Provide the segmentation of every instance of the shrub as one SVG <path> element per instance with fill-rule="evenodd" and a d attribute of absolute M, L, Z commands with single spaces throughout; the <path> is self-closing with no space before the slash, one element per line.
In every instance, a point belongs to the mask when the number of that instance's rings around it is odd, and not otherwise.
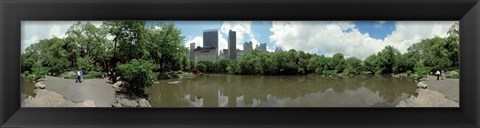
<path fill-rule="evenodd" d="M 151 86 L 153 84 L 153 80 L 157 77 L 157 73 L 153 72 L 153 68 L 159 67 L 151 62 L 153 61 L 138 60 L 134 59 L 132 60 L 126 64 L 122 64 L 118 66 L 118 71 L 122 74 L 123 84 L 126 90 L 128 95 L 131 97 L 135 96 L 140 97 L 147 97 L 147 96 L 144 91 L 144 88 L 147 87 Z"/>
<path fill-rule="evenodd" d="M 31 78 L 35 81 L 39 80 L 40 78 L 44 78 L 47 73 L 49 72 L 50 68 L 37 65 L 35 65 L 32 69 L 32 73 Z"/>
<path fill-rule="evenodd" d="M 66 79 L 76 79 L 76 75 L 75 71 L 67 71 L 69 72 L 65 72 L 61 74 L 60 73 L 60 77 Z"/>
<path fill-rule="evenodd" d="M 197 63 L 197 69 L 202 72 L 205 72 L 207 67 L 205 67 L 207 66 L 202 63 Z"/>
<path fill-rule="evenodd" d="M 453 71 L 448 71 L 445 73 L 445 77 L 448 78 L 458 79 L 459 78 L 459 74 L 458 70 L 451 70 Z"/>
<path fill-rule="evenodd" d="M 101 78 L 103 74 L 101 72 L 95 71 L 88 71 L 84 77 L 86 79 L 88 79 Z"/>

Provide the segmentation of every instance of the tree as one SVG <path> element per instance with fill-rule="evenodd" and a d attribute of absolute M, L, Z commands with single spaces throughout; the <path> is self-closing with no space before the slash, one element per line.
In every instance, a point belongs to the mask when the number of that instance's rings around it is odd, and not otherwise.
<path fill-rule="evenodd" d="M 127 94 L 131 97 L 145 97 L 149 96 L 145 94 L 144 89 L 146 87 L 148 87 L 152 85 L 158 74 L 152 71 L 155 68 L 159 66 L 155 64 L 151 61 L 143 60 L 132 59 L 129 63 L 119 65 L 118 68 L 119 73 L 122 74 L 123 84 L 127 91 Z"/>

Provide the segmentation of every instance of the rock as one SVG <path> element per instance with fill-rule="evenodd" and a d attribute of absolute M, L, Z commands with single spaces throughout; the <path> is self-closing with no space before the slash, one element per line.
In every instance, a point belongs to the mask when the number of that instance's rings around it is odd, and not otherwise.
<path fill-rule="evenodd" d="M 20 103 L 22 103 L 22 107 L 96 107 L 95 103 L 93 101 L 89 100 L 85 100 L 79 103 L 77 103 L 64 99 L 63 95 L 60 94 L 55 92 L 42 89 L 37 89 L 33 91 L 37 94 L 36 95 L 35 97 L 29 96 Z"/>
<path fill-rule="evenodd" d="M 427 84 L 422 81 L 423 82 L 418 82 L 417 87 L 419 88 L 426 89 L 427 88 Z"/>
<path fill-rule="evenodd" d="M 151 106 L 147 100 L 143 98 L 142 98 L 138 101 L 139 105 L 138 107 L 151 107 Z"/>
<path fill-rule="evenodd" d="M 42 84 L 41 82 L 37 82 L 35 85 L 35 88 L 44 89 L 45 89 L 46 85 Z"/>
<path fill-rule="evenodd" d="M 135 100 L 131 100 L 123 98 L 117 98 L 117 102 L 121 104 L 125 107 L 137 107 L 139 105 Z"/>
<path fill-rule="evenodd" d="M 116 81 L 118 81 L 122 78 L 119 76 L 117 78 L 116 76 Z"/>
<path fill-rule="evenodd" d="M 113 107 L 123 107 L 123 105 L 119 103 L 116 103 L 111 106 Z"/>
<path fill-rule="evenodd" d="M 84 100 L 83 102 L 76 104 L 75 108 L 76 107 L 96 107 L 95 102 L 90 100 Z"/>
<path fill-rule="evenodd" d="M 115 82 L 117 83 L 112 84 L 112 87 L 117 88 L 119 88 L 122 84 L 124 82 L 120 81 Z"/>
<path fill-rule="evenodd" d="M 171 84 L 177 84 L 181 82 L 179 81 L 174 81 L 170 82 L 167 83 Z"/>
<path fill-rule="evenodd" d="M 459 103 L 445 97 L 445 95 L 438 92 L 426 89 L 418 89 L 418 95 L 417 97 L 411 96 L 410 98 L 400 101 L 397 107 L 459 107 Z"/>

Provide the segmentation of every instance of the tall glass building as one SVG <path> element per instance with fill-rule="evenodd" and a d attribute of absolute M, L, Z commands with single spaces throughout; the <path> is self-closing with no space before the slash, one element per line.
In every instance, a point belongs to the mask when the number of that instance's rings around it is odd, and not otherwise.
<path fill-rule="evenodd" d="M 216 29 L 207 29 L 209 30 L 204 30 L 203 33 L 203 47 L 212 47 L 212 46 L 218 49 L 218 30 Z"/>
<path fill-rule="evenodd" d="M 231 30 L 229 30 L 228 39 L 228 51 L 229 51 L 228 55 L 230 59 L 236 59 L 237 54 L 236 47 L 236 32 Z"/>

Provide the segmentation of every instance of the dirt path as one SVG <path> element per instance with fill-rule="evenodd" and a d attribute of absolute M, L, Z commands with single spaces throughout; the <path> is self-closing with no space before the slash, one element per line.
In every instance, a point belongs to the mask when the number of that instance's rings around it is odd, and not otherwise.
<path fill-rule="evenodd" d="M 436 76 L 433 76 L 429 75 L 428 77 L 428 81 L 426 81 L 426 83 L 428 86 L 427 88 L 430 90 L 436 91 L 441 93 L 445 95 L 448 99 L 455 100 L 453 101 L 459 102 L 459 79 L 451 79 L 445 78 L 445 80 L 436 80 Z"/>
<path fill-rule="evenodd" d="M 46 86 L 46 90 L 54 91 L 63 95 L 65 99 L 76 102 L 81 102 L 86 99 L 86 100 L 90 100 L 94 101 L 97 107 L 110 107 L 115 101 L 115 91 L 113 87 L 109 84 L 107 79 L 86 79 L 81 82 L 83 83 L 75 83 L 75 79 L 64 79 L 56 77 L 47 76 L 47 80 L 43 82 Z"/>

